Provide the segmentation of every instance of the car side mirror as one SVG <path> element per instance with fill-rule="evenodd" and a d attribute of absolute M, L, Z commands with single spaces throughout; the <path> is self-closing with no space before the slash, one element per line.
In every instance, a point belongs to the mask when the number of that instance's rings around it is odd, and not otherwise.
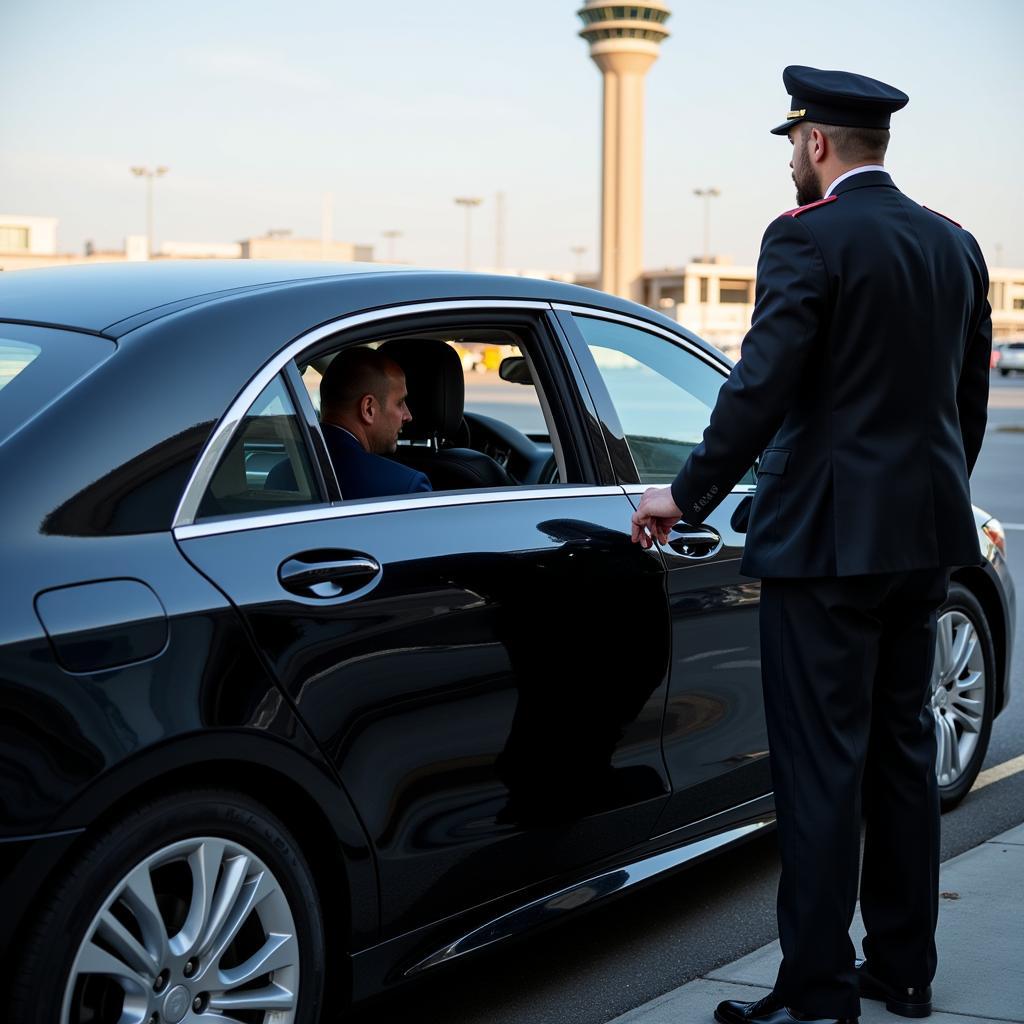
<path fill-rule="evenodd" d="M 525 357 L 519 356 L 512 356 L 502 359 L 499 365 L 499 377 L 503 380 L 513 383 L 528 385 L 533 385 L 533 381 Z"/>

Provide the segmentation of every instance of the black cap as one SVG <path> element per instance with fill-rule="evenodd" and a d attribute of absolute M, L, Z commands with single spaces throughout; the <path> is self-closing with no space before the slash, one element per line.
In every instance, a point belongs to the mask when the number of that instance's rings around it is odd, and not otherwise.
<path fill-rule="evenodd" d="M 832 125 L 872 128 L 890 128 L 890 114 L 902 108 L 909 102 L 909 97 L 901 91 L 885 83 L 862 75 L 841 71 L 820 70 L 804 66 L 788 66 L 783 73 L 784 84 L 791 97 L 791 108 L 784 123 L 770 130 L 773 134 L 786 135 L 794 125 L 804 120 Z"/>

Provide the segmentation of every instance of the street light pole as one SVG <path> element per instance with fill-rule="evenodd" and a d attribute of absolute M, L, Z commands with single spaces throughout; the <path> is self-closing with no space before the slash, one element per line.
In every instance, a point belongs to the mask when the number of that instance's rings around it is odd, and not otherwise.
<path fill-rule="evenodd" d="M 705 264 L 710 262 L 710 199 L 720 196 L 720 189 L 713 187 L 709 187 L 704 189 L 694 189 L 694 195 L 704 200 L 704 221 L 703 244 L 703 255 L 702 260 Z"/>
<path fill-rule="evenodd" d="M 146 178 L 146 212 L 147 234 L 147 257 L 152 258 L 153 254 L 153 180 L 168 173 L 169 168 L 165 166 L 159 166 L 154 169 L 138 166 L 132 166 L 131 171 L 132 175 Z"/>
<path fill-rule="evenodd" d="M 466 211 L 465 250 L 465 270 L 472 270 L 471 227 L 472 210 L 482 204 L 482 199 L 475 197 L 456 197 L 455 204 L 464 207 Z"/>

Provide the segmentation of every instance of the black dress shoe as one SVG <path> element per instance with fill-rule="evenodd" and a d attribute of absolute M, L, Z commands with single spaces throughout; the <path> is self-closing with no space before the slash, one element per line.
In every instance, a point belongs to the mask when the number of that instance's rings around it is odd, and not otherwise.
<path fill-rule="evenodd" d="M 926 1018 L 932 1013 L 931 986 L 920 988 L 891 986 L 870 972 L 865 960 L 857 959 L 855 965 L 861 997 L 885 1002 L 887 1010 L 894 1014 L 909 1018 Z"/>
<path fill-rule="evenodd" d="M 734 1000 L 724 1001 L 718 1005 L 714 1013 L 715 1020 L 722 1024 L 857 1024 L 857 1018 L 819 1018 L 806 1015 L 785 1006 L 783 1000 L 773 992 L 756 1002 L 746 1003 Z"/>

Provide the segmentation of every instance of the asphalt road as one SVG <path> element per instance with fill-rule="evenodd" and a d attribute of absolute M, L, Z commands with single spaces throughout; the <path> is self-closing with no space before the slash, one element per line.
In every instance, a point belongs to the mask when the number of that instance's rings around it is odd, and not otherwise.
<path fill-rule="evenodd" d="M 680 873 L 550 931 L 452 966 L 436 977 L 365 1006 L 352 1019 L 352 1024 L 387 1024 L 414 1020 L 418 1024 L 603 1024 L 618 1015 L 777 938 L 774 903 L 778 872 L 774 836 L 767 836 L 702 865 Z M 1024 374 L 1005 379 L 993 377 L 989 430 L 972 482 L 973 502 L 1015 528 L 1007 531 L 1009 561 L 1020 596 L 1017 615 L 1018 648 L 1011 668 L 1015 698 L 995 724 L 985 768 L 1024 754 L 1024 528 Z M 943 817 L 942 860 L 948 859 L 1024 821 L 1024 771 L 970 794 L 960 807 Z"/>

